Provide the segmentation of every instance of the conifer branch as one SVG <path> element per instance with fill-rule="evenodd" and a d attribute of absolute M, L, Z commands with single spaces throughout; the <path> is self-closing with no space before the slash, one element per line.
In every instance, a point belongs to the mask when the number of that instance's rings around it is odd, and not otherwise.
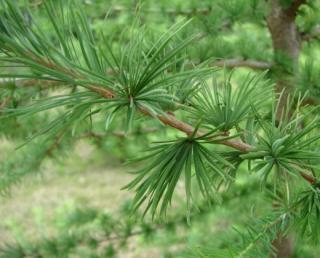
<path fill-rule="evenodd" d="M 165 89 L 159 89 L 162 84 L 168 87 L 181 82 L 185 79 L 190 86 L 194 85 L 191 81 L 195 78 L 204 78 L 212 69 L 184 71 L 179 74 L 170 75 L 165 79 L 160 79 L 160 75 L 165 75 L 172 65 L 176 68 L 177 61 L 171 61 L 179 52 L 196 39 L 204 36 L 192 37 L 168 51 L 162 51 L 167 47 L 168 43 L 177 32 L 187 24 L 177 27 L 167 34 L 166 39 L 161 39 L 147 51 L 140 48 L 141 42 L 137 41 L 120 57 L 121 63 L 117 60 L 110 47 L 104 65 L 100 63 L 99 54 L 94 46 L 93 34 L 81 35 L 82 27 L 77 27 L 82 52 L 86 65 L 82 66 L 75 57 L 78 53 L 74 50 L 70 51 L 70 47 L 57 31 L 61 46 L 65 49 L 59 55 L 61 59 L 56 58 L 57 53 L 35 51 L 48 43 L 45 38 L 35 44 L 33 37 L 27 38 L 32 44 L 38 46 L 32 51 L 25 47 L 20 41 L 15 45 L 7 35 L 3 36 L 3 51 L 6 55 L 11 63 L 20 63 L 26 66 L 34 67 L 38 74 L 34 75 L 26 74 L 26 78 L 49 80 L 63 84 L 81 86 L 88 91 L 95 92 L 94 97 L 110 99 L 115 103 L 112 107 L 118 106 L 116 110 L 124 107 L 128 108 L 127 118 L 127 128 L 130 128 L 136 110 L 145 115 L 156 119 L 166 125 L 176 129 L 192 137 L 201 137 L 207 134 L 187 123 L 178 119 L 171 113 L 164 114 L 162 110 L 170 110 L 170 108 L 162 108 L 167 104 L 174 105 L 175 100 L 170 92 Z M 232 89 L 230 81 L 223 85 L 226 99 L 219 99 L 219 92 L 213 90 L 217 98 L 212 98 L 213 104 L 219 107 L 201 115 L 207 116 L 214 114 L 218 116 L 218 123 L 210 121 L 215 128 L 222 124 L 227 124 L 228 128 L 219 129 L 226 132 L 247 117 L 252 103 L 247 102 L 248 98 L 259 100 L 255 95 L 250 95 L 251 89 L 249 85 L 253 80 L 246 82 L 247 87 L 242 88 L 237 98 L 230 98 Z M 292 63 L 295 63 L 297 50 L 291 38 L 285 38 L 285 44 L 283 44 L 285 31 L 293 25 L 291 21 L 283 28 L 278 26 L 284 24 L 284 16 L 278 16 L 276 11 L 280 8 L 285 13 L 279 2 L 273 0 L 273 9 L 268 18 L 268 23 L 274 45 L 275 50 L 286 51 L 288 46 L 292 48 L 288 53 L 292 58 Z M 216 62 L 214 66 L 235 67 L 243 66 L 257 69 L 267 69 L 274 65 L 253 60 L 231 59 Z M 243 153 L 254 152 L 254 146 L 248 144 L 243 140 L 235 140 L 228 138 L 220 138 L 214 137 L 215 144 L 221 144 L 237 150 Z M 310 183 L 313 184 L 317 181 L 302 171 L 303 164 L 294 169 L 294 173 L 300 172 L 301 176 Z M 83 109 L 77 109 L 70 121 L 82 114 L 84 109 L 90 116 L 89 105 Z M 278 82 L 279 88 L 290 88 L 281 78 Z M 224 161 L 224 165 L 233 167 L 218 154 L 214 157 L 219 161 Z M 111 79 L 107 78 L 107 67 L 111 67 L 114 74 Z M 201 112 L 207 104 L 204 99 L 204 106 L 201 106 L 201 99 L 197 98 L 200 103 L 197 110 Z M 269 162 L 265 167 L 270 172 L 274 166 L 274 162 Z M 235 116 L 226 123 L 226 111 Z M 17 33 L 22 38 L 29 36 L 23 30 Z M 283 139 L 279 138 L 275 148 L 281 146 Z M 264 153 L 263 159 L 272 152 L 272 148 L 267 148 L 269 152 Z M 215 166 L 211 156 L 203 156 Z M 197 166 L 204 171 L 204 167 L 196 161 Z M 57 146 L 60 140 L 59 136 L 53 146 Z M 139 65 L 133 70 L 136 58 Z M 14 74 L 11 77 L 23 77 L 23 75 Z M 280 114 L 284 106 L 279 105 Z M 184 149 L 176 148 L 189 155 Z M 212 135 L 206 139 L 212 142 Z M 293 6 L 291 12 L 297 12 Z M 195 147 L 199 143 L 194 140 Z M 87 92 L 80 92 L 85 94 L 91 95 Z M 76 100 L 72 99 L 72 105 Z M 293 160 L 299 160 L 295 156 Z M 294 1 L 298 3 L 305 1 Z M 141 50 L 143 55 L 139 56 Z M 56 46 L 51 46 L 54 50 Z M 138 55 L 134 55 L 136 50 Z M 69 102 L 63 102 L 62 105 Z M 293 168 L 289 166 L 289 170 Z"/>
<path fill-rule="evenodd" d="M 169 126 L 183 132 L 188 135 L 192 135 L 195 130 L 195 128 L 189 124 L 179 120 L 172 113 L 168 113 L 165 115 L 155 115 L 146 108 L 141 106 L 138 110 L 145 115 L 159 120 L 165 125 Z M 252 151 L 254 147 L 240 140 L 222 140 L 220 141 L 216 140 L 216 144 L 221 144 L 227 146 L 245 153 Z M 111 98 L 115 98 L 115 95 L 111 91 L 101 87 L 95 86 L 89 86 L 88 89 L 99 94 L 103 97 L 108 99 Z M 311 184 L 317 183 L 317 180 L 311 176 L 304 172 L 300 172 L 300 175 L 307 181 Z M 57 139 L 47 153 L 50 157 L 53 149 L 57 147 L 62 137 L 58 137 Z M 91 136 L 100 138 L 105 135 L 93 133 L 88 133 L 83 136 Z M 124 133 L 120 132 L 111 133 L 116 136 L 123 137 Z M 205 134 L 205 132 L 197 131 L 197 136 L 199 137 Z"/>
<path fill-rule="evenodd" d="M 232 59 L 219 60 L 214 62 L 210 64 L 210 66 L 215 67 L 224 67 L 232 69 L 232 68 L 241 67 L 245 67 L 257 70 L 264 70 L 272 68 L 272 64 L 268 62 L 250 59 L 234 58 L 230 58 Z M 4 78 L 0 79 L 0 86 L 6 85 L 6 84 L 10 82 L 14 82 L 16 87 L 22 88 L 25 87 L 31 87 L 40 84 L 40 80 L 32 79 L 21 79 L 17 78 L 13 80 L 10 78 Z M 46 80 L 41 80 L 41 86 L 44 87 L 58 86 L 62 82 Z M 104 94 L 110 95 L 111 98 L 112 96 L 113 95 L 109 92 L 104 92 Z M 107 71 L 111 74 L 115 73 L 112 71 Z M 98 94 L 99 92 L 100 94 L 100 89 L 96 89 Z M 202 34 L 199 38 L 204 36 Z M 93 91 L 95 87 L 92 87 Z"/>
<path fill-rule="evenodd" d="M 222 60 L 212 63 L 212 66 L 224 67 L 231 68 L 242 67 L 246 67 L 259 70 L 263 70 L 270 69 L 272 66 L 272 64 L 268 62 L 255 60 L 248 59 L 232 58 L 234 59 L 230 59 Z"/>
<path fill-rule="evenodd" d="M 166 116 L 162 115 L 158 115 L 155 117 L 148 109 L 144 107 L 139 107 L 139 111 L 148 116 L 157 118 L 159 120 L 165 125 L 167 125 L 178 130 L 187 134 L 188 135 L 192 135 L 195 130 L 195 128 L 190 125 L 189 124 L 179 120 L 173 115 L 171 114 L 167 114 Z M 249 152 L 253 150 L 254 148 L 250 145 L 240 140 L 220 140 L 222 141 L 217 141 L 218 144 L 221 144 L 238 150 L 242 152 Z M 313 184 L 317 182 L 317 180 L 311 176 L 310 176 L 304 172 L 299 171 L 301 172 L 299 172 L 303 179 L 307 181 L 311 184 Z M 205 134 L 204 132 L 198 131 L 197 132 L 197 136 L 201 136 Z"/>
<path fill-rule="evenodd" d="M 194 131 L 194 127 L 182 121 L 178 120 L 175 116 L 171 114 L 154 116 L 147 108 L 143 107 L 139 107 L 139 111 L 144 114 L 148 116 L 153 117 L 159 120 L 164 124 L 176 129 L 187 134 L 187 135 L 191 135 Z M 247 152 L 251 150 L 251 146 L 243 142 L 235 140 L 223 140 L 218 143 L 240 150 L 240 151 Z M 105 88 L 100 87 L 92 85 L 85 87 L 89 90 L 99 94 L 103 97 L 108 99 L 117 97 L 111 91 Z M 30 85 L 37 82 L 37 80 L 21 80 L 23 83 L 21 85 L 29 86 Z M 52 85 L 58 85 L 57 81 L 44 80 L 45 84 L 48 82 Z M 196 134 L 199 136 L 203 135 L 205 133 L 200 131 Z M 53 64 L 46 64 L 51 67 L 54 68 Z M 41 62 L 44 63 L 46 62 Z"/>

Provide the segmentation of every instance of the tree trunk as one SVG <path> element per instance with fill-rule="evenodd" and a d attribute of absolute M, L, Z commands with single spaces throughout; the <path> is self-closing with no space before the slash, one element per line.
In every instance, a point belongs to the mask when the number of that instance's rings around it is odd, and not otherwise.
<path fill-rule="evenodd" d="M 286 114 L 290 113 L 286 106 L 289 94 L 292 93 L 296 86 L 300 48 L 300 38 L 295 21 L 297 12 L 301 4 L 305 3 L 305 0 L 292 0 L 289 6 L 285 6 L 283 0 L 269 0 L 269 12 L 267 16 L 267 25 L 272 39 L 274 54 L 274 65 L 272 71 L 276 81 L 276 85 L 275 90 L 277 94 L 282 94 L 280 99 L 278 101 L 278 108 L 276 114 L 276 119 L 278 122 L 285 118 Z M 293 240 L 290 236 L 285 238 L 279 236 L 271 242 L 277 251 L 278 250 L 276 257 L 279 258 L 288 258 L 293 256 L 294 249 Z"/>
<path fill-rule="evenodd" d="M 278 94 L 282 93 L 282 96 L 278 104 L 278 108 L 276 116 L 277 121 L 280 121 L 283 114 L 289 110 L 286 110 L 286 105 L 288 96 L 294 89 L 296 82 L 296 77 L 298 70 L 298 62 L 300 50 L 300 37 L 295 22 L 296 14 L 300 5 L 304 3 L 304 0 L 293 0 L 290 6 L 284 6 L 283 1 L 281 0 L 269 0 L 269 13 L 267 17 L 267 25 L 272 39 L 274 54 L 274 64 L 273 71 L 276 81 L 276 87 L 275 89 Z"/>

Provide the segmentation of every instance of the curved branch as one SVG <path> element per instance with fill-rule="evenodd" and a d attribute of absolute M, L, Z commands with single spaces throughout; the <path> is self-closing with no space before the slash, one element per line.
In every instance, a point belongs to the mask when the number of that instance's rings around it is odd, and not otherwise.
<path fill-rule="evenodd" d="M 189 135 L 190 135 L 194 132 L 195 128 L 187 123 L 184 122 L 177 119 L 174 115 L 170 114 L 164 115 L 155 115 L 148 109 L 140 105 L 139 110 L 144 115 L 156 118 L 164 124 L 176 129 Z M 242 152 L 250 152 L 254 147 L 240 140 L 227 140 L 221 139 L 221 142 L 217 138 L 216 143 L 224 145 L 236 149 Z M 100 95 L 104 98 L 110 99 L 111 98 L 115 98 L 116 96 L 110 89 L 104 88 L 100 86 L 92 85 L 88 85 L 90 86 L 84 87 Z M 77 76 L 73 72 L 60 67 L 55 67 L 55 65 L 50 62 L 43 60 L 37 57 L 35 61 L 40 63 L 43 65 L 48 67 L 52 69 L 62 70 L 66 73 L 73 77 Z M 301 176 L 310 183 L 310 180 L 308 180 L 303 172 L 300 172 Z M 198 131 L 196 135 L 201 136 L 205 134 L 204 132 Z M 314 183 L 318 180 L 314 179 Z"/>
<path fill-rule="evenodd" d="M 161 121 L 164 125 L 167 125 L 187 134 L 187 135 L 191 135 L 194 132 L 195 128 L 187 123 L 184 122 L 179 120 L 174 116 L 170 114 L 165 115 L 167 116 L 162 115 L 158 115 L 154 116 L 149 110 L 143 107 L 139 107 L 139 111 L 148 116 L 154 117 Z M 253 147 L 241 141 L 235 140 L 222 140 L 217 143 L 237 149 L 243 152 L 248 152 L 253 149 Z M 198 131 L 196 135 L 201 136 L 205 134 L 204 132 Z"/>

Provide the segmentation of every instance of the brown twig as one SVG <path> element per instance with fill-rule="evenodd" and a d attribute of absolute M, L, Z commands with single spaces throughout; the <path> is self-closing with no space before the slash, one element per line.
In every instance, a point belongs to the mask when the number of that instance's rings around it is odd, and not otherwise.
<path fill-rule="evenodd" d="M 211 66 L 225 67 L 228 68 L 245 67 L 253 69 L 262 70 L 270 69 L 272 66 L 272 64 L 268 62 L 255 60 L 247 59 L 233 58 L 235 59 L 229 59 L 217 61 L 212 63 Z"/>
<path fill-rule="evenodd" d="M 317 181 L 315 178 L 303 172 L 300 172 L 300 175 L 307 181 L 311 184 L 315 184 Z"/>

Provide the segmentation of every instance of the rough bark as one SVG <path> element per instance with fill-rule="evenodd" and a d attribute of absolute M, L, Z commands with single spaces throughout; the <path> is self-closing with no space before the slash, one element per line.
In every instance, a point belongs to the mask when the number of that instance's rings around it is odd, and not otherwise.
<path fill-rule="evenodd" d="M 293 0 L 289 6 L 285 6 L 283 0 L 269 0 L 269 12 L 267 18 L 267 24 L 272 39 L 274 54 L 274 64 L 273 71 L 276 81 L 276 85 L 275 89 L 278 94 L 281 94 L 281 98 L 278 101 L 278 107 L 276 115 L 277 122 L 284 118 L 283 116 L 290 113 L 286 106 L 289 94 L 293 92 L 296 83 L 296 76 L 298 72 L 298 65 L 300 50 L 300 36 L 296 25 L 295 20 L 299 7 L 307 1 L 303 0 Z M 290 236 L 285 238 L 279 237 L 274 239 L 272 243 L 276 250 L 278 250 L 276 257 L 279 258 L 287 258 L 292 257 L 294 250 L 293 239 Z"/>
<path fill-rule="evenodd" d="M 300 36 L 295 21 L 296 16 L 299 6 L 305 2 L 304 0 L 297 0 L 292 2 L 291 6 L 287 7 L 283 5 L 283 1 L 279 0 L 269 0 L 269 13 L 267 17 L 267 24 L 272 40 L 274 52 L 274 65 L 273 70 L 276 81 L 276 92 L 283 95 L 278 102 L 277 121 L 281 120 L 281 116 L 286 112 L 286 105 L 288 96 L 294 89 L 298 67 L 298 62 L 300 50 Z"/>

